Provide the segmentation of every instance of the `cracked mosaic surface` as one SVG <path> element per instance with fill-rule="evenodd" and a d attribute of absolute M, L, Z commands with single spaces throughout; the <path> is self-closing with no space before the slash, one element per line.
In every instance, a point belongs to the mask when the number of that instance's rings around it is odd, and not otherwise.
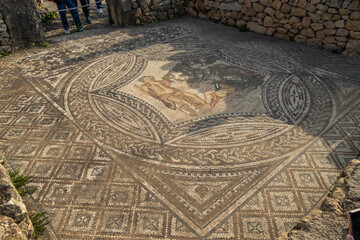
<path fill-rule="evenodd" d="M 360 60 L 250 33 L 241 33 L 225 27 L 190 18 L 186 18 L 133 29 L 109 29 L 89 31 L 70 41 L 65 36 L 52 39 L 54 45 L 48 48 L 28 50 L 9 59 L 0 65 L 2 80 L 0 95 L 0 146 L 13 168 L 35 176 L 33 184 L 39 188 L 32 198 L 38 207 L 50 213 L 53 239 L 216 239 L 274 239 L 291 228 L 297 220 L 313 209 L 337 178 L 343 166 L 360 153 Z"/>

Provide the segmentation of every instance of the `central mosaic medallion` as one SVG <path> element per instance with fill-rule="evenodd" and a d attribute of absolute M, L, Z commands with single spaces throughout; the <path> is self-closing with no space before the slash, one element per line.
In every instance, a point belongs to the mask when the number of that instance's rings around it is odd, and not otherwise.
<path fill-rule="evenodd" d="M 264 75 L 244 70 L 228 63 L 220 58 L 220 54 L 211 56 L 195 58 L 177 61 L 146 61 L 146 65 L 144 70 L 140 75 L 127 85 L 115 90 L 132 95 L 149 103 L 157 109 L 174 125 L 187 121 L 221 114 L 238 113 L 267 113 L 262 103 L 261 98 L 262 86 L 266 78 Z M 250 98 L 257 95 L 256 101 L 251 102 Z"/>
<path fill-rule="evenodd" d="M 283 68 L 282 64 L 270 66 L 252 62 L 251 57 L 232 56 L 230 51 L 221 51 L 199 41 L 199 45 L 189 47 L 189 42 L 159 45 L 129 54 L 118 54 L 106 57 L 87 67 L 67 88 L 67 108 L 81 128 L 101 145 L 116 156 L 121 164 L 149 190 L 200 236 L 204 236 L 254 193 L 261 188 L 266 180 L 278 172 L 289 159 L 309 143 L 330 122 L 332 110 L 331 96 L 327 99 L 317 97 L 313 92 L 322 92 L 322 96 L 329 94 L 327 88 L 312 75 L 295 66 Z M 310 103 L 321 108 L 321 112 L 310 107 Z M 298 77 L 300 70 L 302 78 Z"/>

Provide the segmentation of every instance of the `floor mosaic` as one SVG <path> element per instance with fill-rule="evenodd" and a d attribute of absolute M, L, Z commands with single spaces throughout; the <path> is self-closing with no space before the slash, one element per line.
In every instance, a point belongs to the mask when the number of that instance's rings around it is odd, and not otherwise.
<path fill-rule="evenodd" d="M 71 41 L 64 36 L 53 38 L 50 48 L 28 50 L 0 64 L 1 81 L 0 98 L 0 147 L 13 168 L 35 176 L 34 184 L 39 190 L 31 197 L 40 208 L 47 211 L 51 218 L 51 231 L 53 239 L 275 239 L 292 227 L 295 222 L 315 207 L 339 175 L 346 162 L 360 155 L 360 59 L 334 54 L 299 44 L 274 39 L 252 33 L 241 33 L 233 29 L 191 18 L 184 18 L 138 28 L 120 29 L 110 28 L 93 30 L 78 34 Z"/>

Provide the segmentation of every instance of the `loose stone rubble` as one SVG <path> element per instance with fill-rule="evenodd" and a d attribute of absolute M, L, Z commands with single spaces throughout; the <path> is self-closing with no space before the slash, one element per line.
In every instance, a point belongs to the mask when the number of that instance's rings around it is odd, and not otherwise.
<path fill-rule="evenodd" d="M 350 210 L 360 208 L 360 160 L 353 159 L 345 168 L 341 177 L 337 181 L 333 189 L 323 201 L 320 206 L 320 209 L 314 209 L 311 213 L 296 224 L 293 230 L 281 239 L 301 240 L 314 239 L 341 239 L 345 237 L 348 231 L 348 227 L 347 212 Z"/>
<path fill-rule="evenodd" d="M 31 222 L 26 208 L 21 197 L 18 193 L 11 181 L 7 170 L 0 163 L 0 239 L 13 240 L 24 240 L 30 239 L 32 234 L 34 230 Z"/>

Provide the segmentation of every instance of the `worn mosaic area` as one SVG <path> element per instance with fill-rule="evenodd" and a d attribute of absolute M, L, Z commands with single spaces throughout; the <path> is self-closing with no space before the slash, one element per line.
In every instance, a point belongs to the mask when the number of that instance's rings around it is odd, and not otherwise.
<path fill-rule="evenodd" d="M 118 30 L 109 29 L 106 35 L 90 36 L 64 43 L 62 39 L 52 48 L 19 57 L 16 63 L 1 70 L 3 75 L 14 76 L 1 89 L 1 145 L 13 167 L 36 176 L 35 184 L 40 189 L 34 196 L 34 202 L 51 214 L 53 237 L 61 239 L 192 239 L 274 239 L 291 228 L 296 221 L 314 207 L 339 175 L 341 167 L 360 154 L 360 59 L 336 55 L 293 43 L 275 40 L 249 33 L 240 33 L 227 28 L 198 20 L 186 18 L 138 29 Z"/>

